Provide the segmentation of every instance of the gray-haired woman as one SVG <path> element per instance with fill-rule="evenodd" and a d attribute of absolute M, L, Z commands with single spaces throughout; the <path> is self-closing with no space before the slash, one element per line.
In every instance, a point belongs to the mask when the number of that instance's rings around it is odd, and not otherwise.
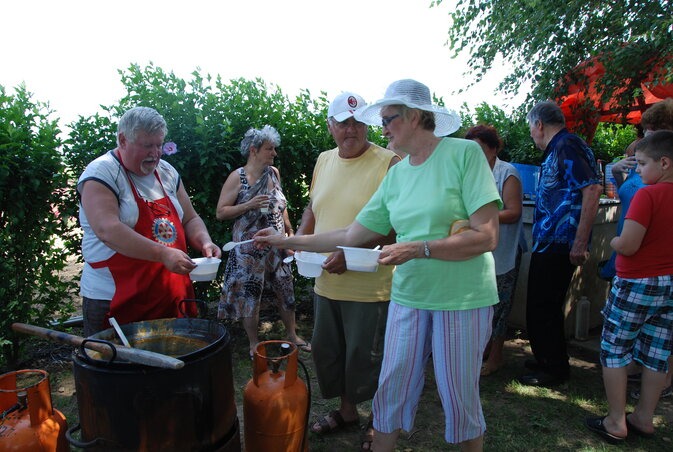
<path fill-rule="evenodd" d="M 222 188 L 216 211 L 217 220 L 235 219 L 231 238 L 236 241 L 251 239 L 257 231 L 269 227 L 284 235 L 294 235 L 287 211 L 287 203 L 281 187 L 279 170 L 272 165 L 277 154 L 276 147 L 280 145 L 280 136 L 274 128 L 268 125 L 259 130 L 252 128 L 247 131 L 241 143 L 240 152 L 247 160 L 246 164 L 229 175 Z M 277 306 L 286 330 L 287 338 L 305 351 L 310 351 L 310 345 L 296 335 L 293 280 L 289 264 L 283 263 L 284 253 L 278 249 L 257 250 L 250 244 L 244 244 L 236 247 L 229 253 L 218 311 L 218 319 L 243 319 L 243 325 L 249 340 L 251 358 L 258 341 L 259 312 L 261 304 L 273 304 Z"/>

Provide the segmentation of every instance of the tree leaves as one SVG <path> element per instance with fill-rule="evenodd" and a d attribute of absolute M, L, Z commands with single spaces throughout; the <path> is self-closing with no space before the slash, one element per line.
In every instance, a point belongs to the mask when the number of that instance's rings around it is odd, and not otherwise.
<path fill-rule="evenodd" d="M 606 98 L 615 95 L 623 105 L 633 99 L 644 77 L 657 63 L 664 62 L 663 80 L 669 83 L 673 82 L 673 59 L 664 59 L 673 54 L 673 3 L 665 0 L 470 0 L 458 0 L 455 10 L 450 14 L 448 45 L 457 53 L 470 51 L 469 72 L 475 83 L 490 70 L 498 54 L 515 67 L 498 88 L 505 93 L 516 94 L 522 84 L 533 82 L 533 90 L 528 100 L 552 98 L 559 86 L 563 92 L 564 76 L 578 65 L 594 56 L 601 55 L 607 74 L 598 82 Z M 431 6 L 440 4 L 442 0 L 436 0 Z M 626 90 L 619 92 L 626 84 Z"/>

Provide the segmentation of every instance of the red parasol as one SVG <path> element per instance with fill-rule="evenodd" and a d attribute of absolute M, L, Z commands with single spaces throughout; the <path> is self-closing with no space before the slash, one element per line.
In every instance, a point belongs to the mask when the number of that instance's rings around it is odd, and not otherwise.
<path fill-rule="evenodd" d="M 638 124 L 644 111 L 652 105 L 668 97 L 673 97 L 673 83 L 665 84 L 654 82 L 660 79 L 663 71 L 661 62 L 643 79 L 641 84 L 642 94 L 636 97 L 632 104 L 625 107 L 618 104 L 616 97 L 625 90 L 631 80 L 624 80 L 624 87 L 617 89 L 609 100 L 605 101 L 601 100 L 601 93 L 597 91 L 596 83 L 605 73 L 605 66 L 595 57 L 577 66 L 569 75 L 567 79 L 580 80 L 567 85 L 567 94 L 556 97 L 558 101 L 566 119 L 566 123 L 569 130 L 582 133 L 590 144 L 599 122 L 608 122 Z"/>

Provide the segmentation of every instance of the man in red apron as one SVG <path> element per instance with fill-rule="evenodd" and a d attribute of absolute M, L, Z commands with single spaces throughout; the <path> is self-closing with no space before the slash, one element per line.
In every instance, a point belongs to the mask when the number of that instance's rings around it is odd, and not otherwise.
<path fill-rule="evenodd" d="M 165 120 L 154 110 L 146 107 L 137 107 L 126 112 L 120 121 L 118 133 L 118 147 L 90 163 L 78 181 L 78 192 L 81 198 L 80 221 L 84 230 L 83 251 L 85 262 L 81 286 L 86 335 L 108 327 L 107 319 L 114 317 L 122 324 L 138 321 L 179 316 L 178 303 L 185 298 L 193 298 L 193 289 L 188 274 L 195 266 L 187 254 L 187 243 L 207 257 L 220 257 L 221 251 L 212 241 L 202 220 L 194 210 L 177 173 L 171 165 L 160 159 L 166 130 Z M 195 306 L 187 306 L 187 310 L 195 310 Z"/>

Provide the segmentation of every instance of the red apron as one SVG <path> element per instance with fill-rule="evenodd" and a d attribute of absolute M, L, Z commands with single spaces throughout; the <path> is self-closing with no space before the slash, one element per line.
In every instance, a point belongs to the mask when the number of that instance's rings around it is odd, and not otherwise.
<path fill-rule="evenodd" d="M 116 252 L 107 260 L 90 264 L 94 268 L 108 267 L 115 281 L 115 292 L 103 328 L 109 327 L 108 318 L 113 317 L 121 324 L 154 319 L 182 317 L 177 306 L 180 301 L 187 298 L 194 298 L 193 286 L 188 276 L 171 272 L 161 263 L 128 257 Z M 186 251 L 186 240 L 181 221 L 171 200 L 166 193 L 156 170 L 154 174 L 162 188 L 165 197 L 154 201 L 146 201 L 138 195 L 136 188 L 119 156 L 121 164 L 124 169 L 138 207 L 138 219 L 133 231 L 163 245 Z M 183 308 L 189 316 L 195 317 L 198 311 L 193 303 L 186 303 Z"/>

